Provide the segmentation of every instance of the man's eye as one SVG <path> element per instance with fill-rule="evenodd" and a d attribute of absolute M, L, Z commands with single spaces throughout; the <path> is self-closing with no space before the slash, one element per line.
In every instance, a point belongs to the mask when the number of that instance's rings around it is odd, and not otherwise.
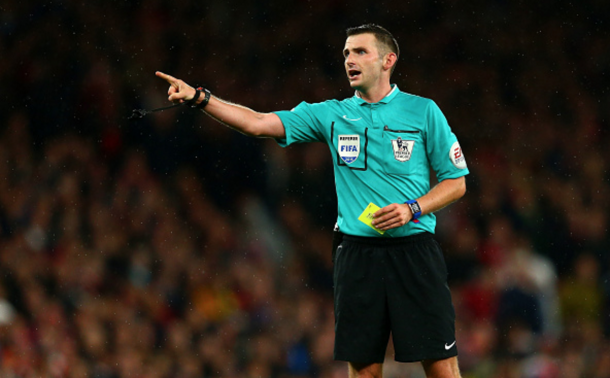
<path fill-rule="evenodd" d="M 360 56 L 361 55 L 364 55 L 365 53 L 366 52 L 362 50 L 358 52 Z"/>

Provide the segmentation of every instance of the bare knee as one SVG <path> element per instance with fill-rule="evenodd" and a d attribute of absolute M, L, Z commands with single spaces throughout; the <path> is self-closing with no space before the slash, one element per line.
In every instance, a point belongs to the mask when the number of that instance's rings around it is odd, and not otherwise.
<path fill-rule="evenodd" d="M 422 365 L 425 371 L 427 378 L 461 378 L 457 361 L 457 357 L 446 358 L 448 359 L 438 360 L 428 360 L 422 361 Z"/>
<path fill-rule="evenodd" d="M 383 364 L 381 363 L 364 364 L 354 363 L 348 363 L 349 374 L 349 378 L 382 378 L 382 368 Z"/>

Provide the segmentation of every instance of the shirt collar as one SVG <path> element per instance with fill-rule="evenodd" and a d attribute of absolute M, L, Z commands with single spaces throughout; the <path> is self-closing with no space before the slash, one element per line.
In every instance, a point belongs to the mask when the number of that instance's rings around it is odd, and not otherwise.
<path fill-rule="evenodd" d="M 391 84 L 392 89 L 385 97 L 378 102 L 378 103 L 383 104 L 389 103 L 396 95 L 399 91 L 399 90 L 396 84 Z M 359 105 L 370 104 L 361 98 L 358 91 L 355 91 L 355 95 L 354 97 L 356 101 Z"/>

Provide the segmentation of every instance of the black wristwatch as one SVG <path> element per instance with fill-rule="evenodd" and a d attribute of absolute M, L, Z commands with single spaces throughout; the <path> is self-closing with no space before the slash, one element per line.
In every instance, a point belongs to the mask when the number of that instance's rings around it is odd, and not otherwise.
<path fill-rule="evenodd" d="M 209 90 L 202 87 L 198 87 L 194 96 L 192 99 L 187 101 L 186 104 L 192 108 L 196 108 L 203 109 L 209 102 L 211 96 L 211 92 Z M 198 104 L 197 105 L 197 101 L 200 96 L 202 92 L 206 95 L 205 96 L 202 102 Z"/>
<path fill-rule="evenodd" d="M 208 89 L 201 87 L 197 88 L 198 91 L 204 92 L 205 96 L 202 102 L 197 105 L 192 106 L 192 107 L 202 109 L 206 107 L 211 97 L 211 93 Z"/>

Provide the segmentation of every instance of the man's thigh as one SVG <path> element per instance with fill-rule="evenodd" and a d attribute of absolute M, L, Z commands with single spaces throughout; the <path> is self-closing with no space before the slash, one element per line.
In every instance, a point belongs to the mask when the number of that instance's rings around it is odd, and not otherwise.
<path fill-rule="evenodd" d="M 441 360 L 458 355 L 455 336 L 455 312 L 452 304 L 450 291 L 447 285 L 447 271 L 441 249 L 432 237 L 388 251 L 386 270 L 388 305 L 392 336 L 395 350 L 395 360 L 403 362 L 412 362 L 426 360 Z"/>
<path fill-rule="evenodd" d="M 381 363 L 384 359 L 390 332 L 390 328 L 382 269 L 381 257 L 376 249 L 372 246 L 353 243 L 348 240 L 343 240 L 336 253 L 334 270 L 335 320 L 335 345 L 334 356 L 335 360 L 349 361 L 362 364 Z"/>

